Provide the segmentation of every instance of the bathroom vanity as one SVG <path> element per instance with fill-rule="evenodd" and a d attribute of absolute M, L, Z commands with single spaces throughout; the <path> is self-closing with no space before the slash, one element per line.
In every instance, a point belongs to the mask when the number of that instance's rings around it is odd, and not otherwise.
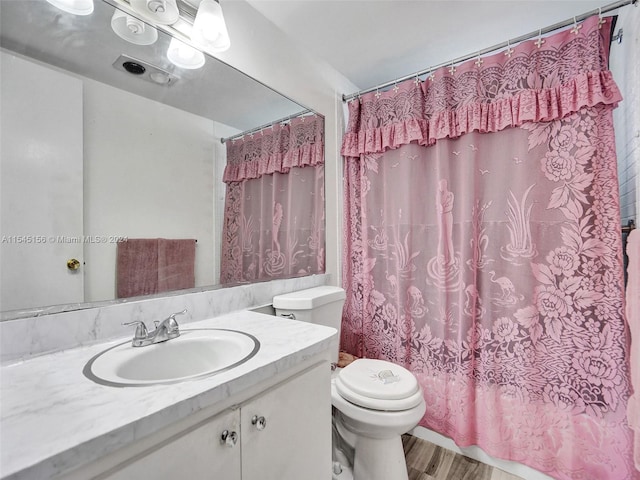
<path fill-rule="evenodd" d="M 44 355 L 2 367 L 2 456 L 0 470 L 3 479 L 55 478 L 60 479 L 130 479 L 223 478 L 227 480 L 318 480 L 330 478 L 331 450 L 330 347 L 337 341 L 335 329 L 246 311 L 183 325 L 184 329 L 233 329 L 255 336 L 261 344 L 257 354 L 241 365 L 209 377 L 174 384 L 124 388 L 99 385 L 83 375 L 83 368 L 89 359 L 126 339 Z"/>

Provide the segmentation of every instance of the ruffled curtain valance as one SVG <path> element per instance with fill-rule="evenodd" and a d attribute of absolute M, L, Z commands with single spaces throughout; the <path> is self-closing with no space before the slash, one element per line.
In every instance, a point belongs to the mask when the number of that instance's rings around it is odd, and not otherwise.
<path fill-rule="evenodd" d="M 291 167 L 317 166 L 324 163 L 324 119 L 317 115 L 295 118 L 288 124 L 284 125 L 278 124 L 238 140 L 233 140 L 227 144 L 227 163 L 223 176 L 223 181 L 227 183 L 259 178 L 276 172 L 281 173 L 288 173 Z"/>
<path fill-rule="evenodd" d="M 600 25 L 598 15 L 584 21 L 579 33 L 568 30 L 546 38 L 543 43 L 525 42 L 504 52 L 466 62 L 453 68 L 442 68 L 430 74 L 424 82 L 406 81 L 385 92 L 367 94 L 349 103 L 349 123 L 342 143 L 342 156 L 357 157 L 363 154 L 379 153 L 413 142 L 426 146 L 435 144 L 438 139 L 457 138 L 469 132 L 495 132 L 526 123 L 561 119 L 584 108 L 599 104 L 616 105 L 622 98 L 608 68 L 608 49 L 610 21 Z"/>

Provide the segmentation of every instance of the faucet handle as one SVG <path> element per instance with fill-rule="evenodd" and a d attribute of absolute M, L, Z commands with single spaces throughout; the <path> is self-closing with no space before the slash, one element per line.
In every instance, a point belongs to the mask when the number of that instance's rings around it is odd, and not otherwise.
<path fill-rule="evenodd" d="M 179 312 L 174 313 L 169 316 L 170 319 L 174 319 L 175 321 L 175 316 L 180 315 L 186 314 L 188 310 L 185 307 L 185 309 Z"/>
<path fill-rule="evenodd" d="M 144 339 L 148 336 L 148 331 L 146 326 L 144 322 L 140 321 L 134 321 L 130 322 L 122 323 L 123 326 L 137 325 L 134 336 L 134 340 L 139 339 Z"/>
<path fill-rule="evenodd" d="M 182 310 L 184 311 L 177 312 L 172 314 L 165 320 L 167 323 L 170 330 L 177 330 L 179 327 L 178 323 L 175 318 L 178 315 L 182 315 L 187 313 L 187 309 Z"/>

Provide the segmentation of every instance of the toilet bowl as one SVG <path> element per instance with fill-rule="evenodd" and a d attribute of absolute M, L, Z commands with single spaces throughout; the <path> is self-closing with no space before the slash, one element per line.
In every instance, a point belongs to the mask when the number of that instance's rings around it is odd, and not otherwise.
<path fill-rule="evenodd" d="M 338 368 L 333 372 L 331 384 L 331 395 L 334 414 L 334 453 L 333 480 L 408 480 L 406 465 L 401 436 L 417 425 L 425 412 L 426 408 L 422 392 L 415 376 L 403 367 L 387 361 L 371 359 L 358 359 L 342 369 Z M 277 315 L 336 328 L 340 337 L 342 310 L 346 295 L 340 287 L 322 286 L 273 297 L 273 305 Z M 338 345 L 337 340 L 331 348 L 332 361 L 338 363 Z M 340 465 L 346 461 L 351 465 Z"/>
<path fill-rule="evenodd" d="M 352 447 L 353 451 L 352 467 L 354 480 L 407 480 L 408 478 L 401 436 L 416 426 L 426 411 L 426 407 L 421 390 L 413 374 L 400 366 L 383 360 L 359 359 L 339 371 L 332 377 L 331 394 L 334 411 L 334 425 L 342 440 Z"/>

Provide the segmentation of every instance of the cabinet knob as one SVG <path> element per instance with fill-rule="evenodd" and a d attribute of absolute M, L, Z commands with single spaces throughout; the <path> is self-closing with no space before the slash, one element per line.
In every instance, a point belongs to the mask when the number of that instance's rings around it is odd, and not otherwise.
<path fill-rule="evenodd" d="M 255 426 L 257 430 L 263 430 L 266 426 L 266 419 L 264 416 L 260 416 L 254 415 L 251 420 L 251 424 Z"/>
<path fill-rule="evenodd" d="M 221 444 L 225 445 L 228 447 L 233 447 L 236 445 L 238 437 L 237 432 L 233 431 L 224 430 L 221 435 Z"/>

